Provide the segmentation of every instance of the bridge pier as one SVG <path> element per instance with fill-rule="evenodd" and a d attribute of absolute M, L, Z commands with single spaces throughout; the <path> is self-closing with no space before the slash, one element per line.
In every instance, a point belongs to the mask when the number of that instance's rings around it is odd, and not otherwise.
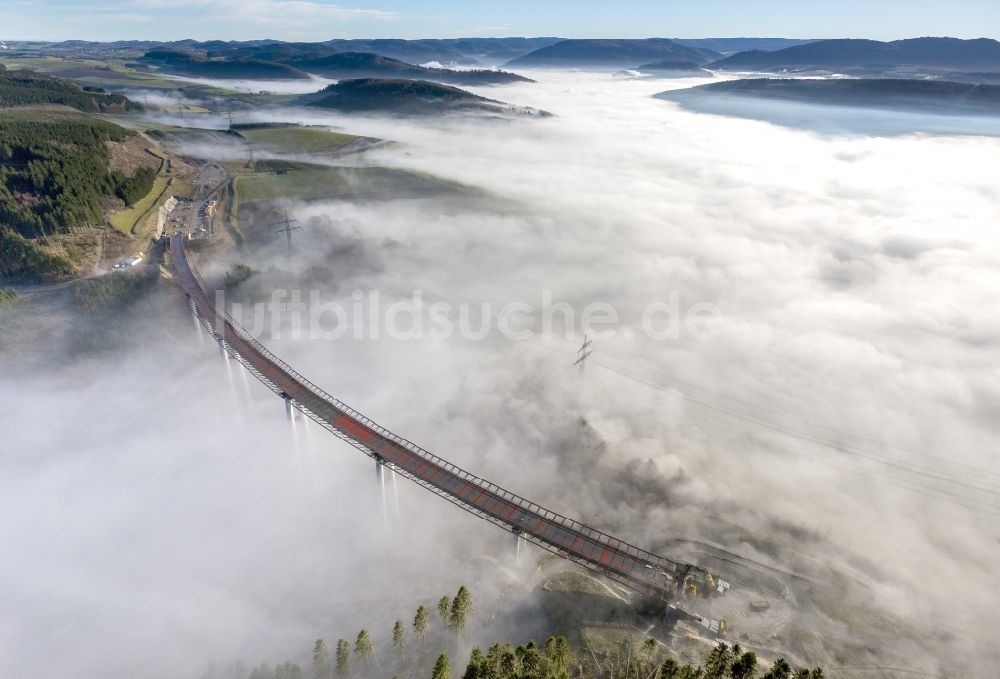
<path fill-rule="evenodd" d="M 242 405 L 235 379 L 233 372 L 233 358 L 229 353 L 226 346 L 226 342 L 220 338 L 219 343 L 220 355 L 225 364 L 226 372 L 233 401 L 235 406 L 242 412 Z"/>
<path fill-rule="evenodd" d="M 400 508 L 398 490 L 396 481 L 397 479 L 397 475 L 395 471 L 390 468 L 390 476 L 392 491 L 394 516 L 398 519 L 401 513 Z"/>
<path fill-rule="evenodd" d="M 381 458 L 375 458 L 376 476 L 380 491 L 382 507 L 382 513 L 384 526 L 388 529 L 388 507 L 385 480 L 385 474 L 384 463 Z"/>
<path fill-rule="evenodd" d="M 204 346 L 204 338 L 202 325 L 199 319 L 194 301 L 189 296 L 188 301 L 191 310 L 197 336 L 201 345 Z"/>
<path fill-rule="evenodd" d="M 531 541 L 564 557 L 583 564 L 640 593 L 654 595 L 667 601 L 677 598 L 678 586 L 691 577 L 725 591 L 725 582 L 711 583 L 711 574 L 700 567 L 663 558 L 583 525 L 559 517 L 484 480 L 472 476 L 429 453 L 390 434 L 375 435 L 371 422 L 301 379 L 291 368 L 262 348 L 222 312 L 213 307 L 198 273 L 185 257 L 183 236 L 175 236 L 170 239 L 174 267 L 179 281 L 191 298 L 198 297 L 197 307 L 205 313 L 204 330 L 219 343 L 224 358 L 227 350 L 253 373 L 268 376 L 264 381 L 269 385 L 299 382 L 304 389 L 302 398 L 319 422 L 336 430 L 338 436 L 366 452 L 379 451 L 387 458 L 376 457 L 376 473 L 381 485 L 384 517 L 386 500 L 383 465 L 395 465 L 424 486 L 485 518 L 493 517 L 512 532 L 516 559 L 527 536 L 521 526 L 532 526 Z M 723 632 L 722 622 L 689 615 L 711 632 Z M 294 428 L 291 397 L 282 392 L 288 419 Z M 404 462 L 405 456 L 417 463 L 412 467 Z M 227 345 L 225 337 L 233 338 L 234 345 Z M 373 437 L 378 445 L 374 448 L 368 446 Z M 658 573 L 655 563 L 666 569 Z"/>
<path fill-rule="evenodd" d="M 524 539 L 519 530 L 512 531 L 513 537 L 513 550 L 515 563 L 519 562 L 520 555 L 523 547 Z"/>
<path fill-rule="evenodd" d="M 240 373 L 248 405 L 253 406 L 253 398 L 249 381 L 247 374 L 249 370 L 241 362 L 241 368 Z"/>

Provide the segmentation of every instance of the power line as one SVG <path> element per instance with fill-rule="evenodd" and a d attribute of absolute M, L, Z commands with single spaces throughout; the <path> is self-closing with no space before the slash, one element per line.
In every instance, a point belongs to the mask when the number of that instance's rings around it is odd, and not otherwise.
<path fill-rule="evenodd" d="M 248 165 L 247 165 L 252 173 L 255 173 L 255 156 L 254 151 L 253 144 L 251 140 L 247 139 L 248 150 L 249 154 Z"/>
<path fill-rule="evenodd" d="M 577 357 L 572 367 L 579 366 L 582 372 L 583 371 L 587 359 L 593 354 L 593 350 L 590 348 L 594 343 L 591 341 L 585 333 L 582 345 L 577 351 Z"/>
<path fill-rule="evenodd" d="M 965 480 L 945 472 L 937 472 L 932 468 L 903 462 L 889 458 L 885 458 L 874 452 L 866 449 L 813 436 L 809 433 L 796 429 L 782 427 L 778 424 L 688 396 L 684 396 L 685 400 L 741 420 L 762 428 L 769 429 L 788 436 L 833 448 L 841 452 L 873 461 L 884 465 L 898 468 L 911 473 L 962 486 L 967 488 L 1000 496 L 1000 490 L 992 486 L 982 487 L 974 485 Z M 595 360 L 595 364 L 622 376 L 659 390 L 664 390 L 661 386 L 621 372 L 610 366 Z"/>
<path fill-rule="evenodd" d="M 870 443 L 911 455 L 963 468 L 973 472 L 1000 476 L 1000 471 L 985 469 L 957 462 L 938 456 L 926 454 L 875 439 L 847 432 L 816 422 L 768 408 L 753 402 L 724 394 L 656 370 L 652 368 L 600 351 L 604 356 L 685 386 L 704 392 L 716 397 L 724 399 L 783 418 L 795 421 L 853 439 Z"/>
<path fill-rule="evenodd" d="M 763 412 L 828 431 L 849 438 L 870 443 L 911 455 L 928 459 L 941 464 L 946 464 L 962 468 L 974 473 L 1000 476 L 1000 472 L 955 462 L 942 457 L 921 453 L 873 439 L 845 432 L 828 426 L 774 410 L 743 399 L 732 397 L 639 364 L 612 355 L 600 350 L 599 355 L 634 367 L 722 399 L 728 400 Z M 667 389 L 661 385 L 655 385 L 633 375 L 627 374 L 595 359 L 594 363 L 623 377 L 635 380 L 652 387 L 662 390 Z M 684 399 L 698 404 L 728 412 L 723 407 L 701 401 L 680 390 L 673 392 Z M 914 468 L 933 471 L 953 478 L 965 480 L 961 475 L 909 462 Z M 851 444 L 828 442 L 832 446 L 845 447 L 875 455 L 872 451 Z M 530 339 L 523 340 L 560 353 L 569 354 L 569 350 L 543 345 Z M 749 415 L 745 416 L 760 422 L 767 422 Z M 903 464 L 907 463 L 891 458 L 886 458 Z M 780 429 L 779 425 L 773 423 L 773 427 Z"/>
<path fill-rule="evenodd" d="M 931 467 L 886 456 L 856 445 L 825 439 L 799 429 L 785 427 L 777 423 L 696 398 L 680 390 L 672 389 L 630 374 L 595 358 L 590 361 L 612 373 L 660 391 L 666 391 L 687 401 L 766 430 L 832 449 L 840 453 L 907 473 L 950 484 L 972 491 L 1000 496 L 1000 489 L 990 485 L 976 485 L 962 476 Z M 603 351 L 599 354 L 721 398 L 781 417 L 790 419 L 851 438 L 865 441 L 943 463 L 948 463 L 977 472 L 992 474 L 1000 473 L 951 462 L 942 458 L 911 451 L 854 435 L 792 416 L 740 399 L 725 395 L 610 355 Z M 983 511 L 1000 509 L 997 505 L 963 495 L 932 485 L 921 485 L 915 480 L 892 476 L 867 469 L 869 478 L 877 478 L 920 494 L 953 503 L 970 509 Z M 549 350 L 565 354 L 573 354 L 572 350 L 562 348 L 533 339 L 528 338 L 515 341 L 528 343 Z M 593 352 L 585 336 L 584 345 L 575 351 L 577 358 L 573 365 L 582 364 L 581 357 L 585 352 L 588 358 Z M 837 465 L 825 458 L 809 458 L 857 473 L 861 472 Z M 962 500 L 980 505 L 976 507 L 955 501 Z M 491 334 L 499 332 L 496 327 L 491 326 Z M 447 297 L 435 295 L 443 300 Z"/>
<path fill-rule="evenodd" d="M 945 502 L 987 515 L 1000 517 L 1000 513 L 995 505 L 943 489 L 921 484 L 917 481 L 875 470 L 859 465 L 851 466 L 823 457 L 808 454 L 796 448 L 787 449 L 788 453 L 855 475 L 909 491 L 930 498 Z M 701 420 L 714 427 L 728 428 L 734 431 L 744 431 L 733 423 L 702 416 Z"/>
<path fill-rule="evenodd" d="M 994 516 L 1000 516 L 999 507 L 993 504 L 930 485 L 921 485 L 918 481 L 869 468 L 858 462 L 840 461 L 824 456 L 810 454 L 797 447 L 784 449 L 789 454 L 804 458 L 848 473 L 896 487 L 927 497 L 939 500 L 981 513 Z M 686 415 L 701 422 L 712 428 L 723 428 L 739 433 L 745 433 L 745 429 L 735 422 L 692 413 Z"/>
<path fill-rule="evenodd" d="M 288 257 L 291 258 L 293 246 L 292 243 L 292 231 L 303 229 L 296 220 L 288 218 L 287 210 L 284 210 L 284 220 L 277 223 L 271 224 L 271 227 L 282 227 L 275 229 L 275 233 L 285 233 L 287 239 Z"/>

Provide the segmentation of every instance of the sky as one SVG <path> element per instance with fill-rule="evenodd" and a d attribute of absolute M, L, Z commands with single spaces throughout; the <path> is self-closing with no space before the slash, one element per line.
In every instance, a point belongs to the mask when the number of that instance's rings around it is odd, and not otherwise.
<path fill-rule="evenodd" d="M 476 36 L 645 37 L 731 37 L 742 36 L 810 38 L 862 37 L 886 40 L 939 34 L 965 38 L 1000 36 L 1000 4 L 992 0 L 956 0 L 943 9 L 940 3 L 923 0 L 850 0 L 804 3 L 794 0 L 765 0 L 751 4 L 742 0 L 718 0 L 710 5 L 687 2 L 624 0 L 613 4 L 584 0 L 572 4 L 516 0 L 499 3 L 484 3 L 396 0 L 344 0 L 341 4 L 324 0 L 127 0 L 104 1 L 40 0 L 0 0 L 0 39 L 86 39 L 99 41 L 125 39 L 276 39 L 314 41 L 336 38 L 419 38 Z"/>

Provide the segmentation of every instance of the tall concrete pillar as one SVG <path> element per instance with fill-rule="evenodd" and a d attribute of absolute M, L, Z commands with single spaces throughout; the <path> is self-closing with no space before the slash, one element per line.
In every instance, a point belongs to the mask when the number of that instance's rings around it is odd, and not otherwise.
<path fill-rule="evenodd" d="M 375 462 L 376 470 L 376 476 L 381 498 L 383 522 L 384 526 L 388 529 L 388 507 L 385 483 L 384 468 L 384 464 L 382 458 L 376 458 Z"/>

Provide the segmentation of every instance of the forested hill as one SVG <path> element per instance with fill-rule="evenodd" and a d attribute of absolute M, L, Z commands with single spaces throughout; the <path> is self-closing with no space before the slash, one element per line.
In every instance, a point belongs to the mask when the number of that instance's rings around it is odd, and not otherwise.
<path fill-rule="evenodd" d="M 69 81 L 33 72 L 0 70 L 0 108 L 29 105 L 55 104 L 69 106 L 85 112 L 122 113 L 139 107 L 122 95 L 107 94 L 100 90 L 89 90 Z"/>
<path fill-rule="evenodd" d="M 458 112 L 473 113 L 517 114 L 535 116 L 545 116 L 549 114 L 536 110 L 512 105 L 482 97 L 456 87 L 420 80 L 384 79 L 351 79 L 338 82 L 317 93 L 303 97 L 299 100 L 301 104 L 343 111 L 381 113 L 396 115 L 433 115 Z"/>
<path fill-rule="evenodd" d="M 432 68 L 411 64 L 372 53 L 362 52 L 344 52 L 321 57 L 292 61 L 291 65 L 322 76 L 337 79 L 382 78 L 425 80 L 456 85 L 478 85 L 517 82 L 533 82 L 529 79 L 507 71 L 489 69 L 455 70 L 443 68 Z"/>
<path fill-rule="evenodd" d="M 181 75 L 195 77 L 225 79 L 292 80 L 307 80 L 310 76 L 303 71 L 288 65 L 260 59 L 228 59 L 224 60 L 208 59 L 203 55 L 188 51 L 169 49 L 155 49 L 147 52 L 142 59 L 158 65 L 161 69 Z"/>
<path fill-rule="evenodd" d="M 666 39 L 651 38 L 647 39 L 579 39 L 565 40 L 543 48 L 507 63 L 508 67 L 550 67 L 565 68 L 606 67 L 631 68 L 637 64 L 663 60 L 688 61 L 703 64 L 716 60 L 721 55 L 710 50 L 682 45 Z"/>
<path fill-rule="evenodd" d="M 46 248 L 47 238 L 81 226 L 105 223 L 105 201 L 116 197 L 129 205 L 150 191 L 156 173 L 142 168 L 129 177 L 111 170 L 108 142 L 122 141 L 132 133 L 114 124 L 72 111 L 17 110 L 0 111 L 0 277 L 45 278 L 69 275 L 78 263 Z"/>
<path fill-rule="evenodd" d="M 1000 116 L 1000 86 L 929 80 L 887 79 L 818 79 L 765 78 L 725 81 L 682 90 L 671 90 L 654 96 L 683 103 L 697 97 L 746 97 L 804 103 L 943 113 Z"/>
<path fill-rule="evenodd" d="M 755 50 L 738 53 L 711 64 L 712 69 L 734 71 L 768 71 L 828 69 L 841 70 L 859 69 L 880 70 L 896 68 L 1000 71 L 1000 42 L 989 39 L 964 40 L 953 38 L 918 38 L 888 42 L 862 39 L 841 39 L 823 40 L 770 52 Z"/>

